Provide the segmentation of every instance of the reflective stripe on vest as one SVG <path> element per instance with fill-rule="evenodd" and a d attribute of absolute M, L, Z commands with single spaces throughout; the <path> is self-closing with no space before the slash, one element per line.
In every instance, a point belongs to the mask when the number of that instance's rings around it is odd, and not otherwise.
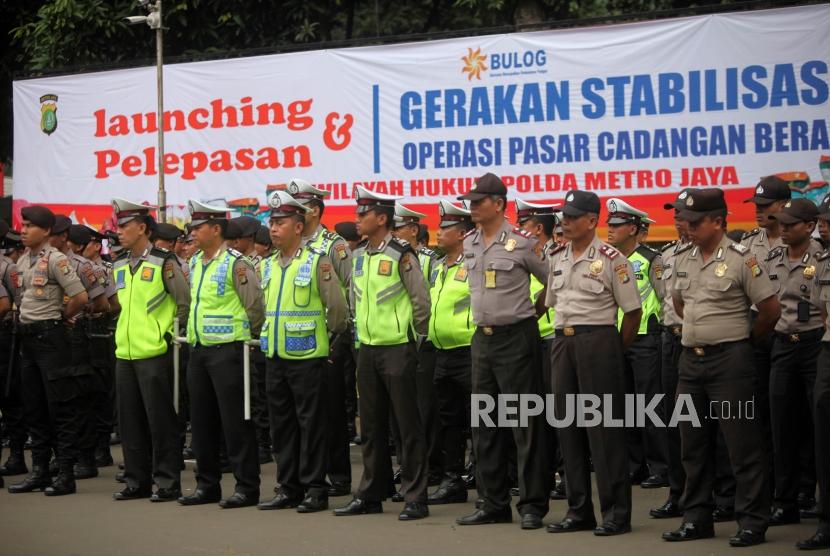
<path fill-rule="evenodd" d="M 236 258 L 226 250 L 205 265 L 203 261 L 204 254 L 200 251 L 191 262 L 191 303 L 187 329 L 187 340 L 189 344 L 214 345 L 238 341 L 246 341 L 250 339 L 250 324 L 245 310 L 233 285 L 233 268 Z"/>
<path fill-rule="evenodd" d="M 399 270 L 400 254 L 393 250 L 394 257 L 384 252 L 369 254 L 361 248 L 353 259 L 353 287 L 355 303 L 356 334 L 361 343 L 369 345 L 398 345 L 409 341 L 412 327 L 413 309 L 408 293 L 400 279 Z"/>
<path fill-rule="evenodd" d="M 158 356 L 167 352 L 169 346 L 164 334 L 172 334 L 172 326 L 176 311 L 176 305 L 171 295 L 166 291 L 163 280 L 164 258 L 150 255 L 138 265 L 135 273 L 131 272 L 128 258 L 120 259 L 114 264 L 113 272 L 121 311 L 118 318 L 115 335 L 117 358 L 128 360 L 140 360 Z"/>
<path fill-rule="evenodd" d="M 553 335 L 554 331 L 554 308 L 549 308 L 546 312 L 539 317 L 537 321 L 541 339 L 542 338 L 546 338 Z M 541 292 L 545 286 L 535 276 L 531 275 L 530 286 L 530 297 L 533 304 L 535 304 Z"/>
<path fill-rule="evenodd" d="M 470 345 L 475 328 L 471 315 L 471 301 L 469 283 L 466 269 L 462 262 L 448 268 L 443 264 L 437 265 L 436 276 L 430 290 L 431 306 L 431 317 L 429 323 L 429 339 L 438 349 L 451 349 Z"/>
<path fill-rule="evenodd" d="M 658 323 L 661 319 L 661 305 L 653 286 L 650 281 L 649 277 L 651 262 L 636 250 L 628 257 L 632 265 L 636 280 L 642 307 L 642 315 L 640 324 L 638 334 L 645 334 L 649 332 L 648 327 L 649 319 L 653 317 Z M 623 315 L 622 311 L 618 309 L 618 327 L 621 327 Z"/>
<path fill-rule="evenodd" d="M 267 258 L 261 266 L 262 284 L 265 299 L 266 317 L 260 337 L 261 349 L 269 357 L 273 357 L 275 353 L 282 359 L 298 360 L 325 357 L 329 356 L 329 341 L 324 307 L 319 291 L 317 266 L 319 261 L 319 255 L 306 248 L 300 256 L 293 259 L 287 268 L 282 268 L 278 261 L 279 253 Z"/>

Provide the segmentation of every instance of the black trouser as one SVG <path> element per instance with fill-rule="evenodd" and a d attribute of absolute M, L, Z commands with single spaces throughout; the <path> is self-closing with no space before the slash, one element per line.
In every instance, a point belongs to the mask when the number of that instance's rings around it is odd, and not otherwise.
<path fill-rule="evenodd" d="M 258 445 L 260 450 L 271 452 L 276 451 L 276 447 L 271 447 L 271 433 L 269 419 L 266 384 L 266 356 L 260 349 L 253 349 L 251 353 L 251 416 L 255 425 Z"/>
<path fill-rule="evenodd" d="M 631 487 L 628 474 L 625 428 L 599 426 L 581 428 L 573 422 L 559 429 L 560 446 L 563 455 L 567 481 L 568 510 L 567 517 L 586 523 L 595 522 L 589 460 L 593 462 L 603 523 L 629 525 L 631 517 Z M 590 394 L 600 396 L 611 395 L 615 417 L 622 417 L 624 395 L 623 352 L 621 338 L 615 326 L 589 327 L 588 331 L 567 336 L 558 331 L 552 347 L 553 390 L 555 395 L 555 412 L 557 419 L 564 419 L 567 413 L 566 394 Z"/>
<path fill-rule="evenodd" d="M 327 408 L 327 473 L 332 484 L 350 485 L 352 480 L 350 453 L 350 438 L 348 434 L 348 429 L 346 409 L 345 378 L 345 367 L 351 359 L 351 341 L 350 334 L 339 335 L 331 347 L 330 358 L 325 362 L 326 382 Z"/>
<path fill-rule="evenodd" d="M 465 469 L 466 432 L 469 428 L 470 416 L 471 370 L 471 347 L 466 346 L 448 350 L 436 349 L 434 383 L 439 420 L 441 444 L 439 450 L 444 458 L 443 465 L 445 475 L 452 480 L 459 480 Z"/>
<path fill-rule="evenodd" d="M 413 502 L 426 503 L 427 495 L 427 477 L 426 444 L 417 404 L 416 375 L 417 357 L 414 342 L 389 346 L 376 346 L 361 344 L 357 362 L 357 377 L 361 422 L 362 449 L 364 469 L 357 497 L 370 501 L 379 501 L 386 497 L 391 479 L 390 456 L 388 437 L 390 426 L 389 421 L 390 409 L 394 414 L 400 431 L 402 456 L 401 469 L 401 493 L 407 503 Z"/>
<path fill-rule="evenodd" d="M 775 448 L 775 505 L 789 512 L 798 512 L 798 494 L 801 483 L 801 441 L 807 432 L 812 437 L 813 427 L 812 414 L 805 420 L 802 410 L 805 405 L 812 408 L 813 390 L 816 380 L 816 360 L 821 349 L 821 338 L 824 333 L 823 327 L 816 330 L 799 334 L 797 343 L 788 334 L 776 334 L 772 346 L 772 370 L 770 374 L 770 422 L 772 426 L 772 441 Z"/>
<path fill-rule="evenodd" d="M 354 337 L 351 328 L 344 335 L 348 335 L 346 340 L 349 350 L 343 362 L 343 366 L 345 385 L 345 406 L 347 417 L 347 427 L 350 434 L 356 433 L 356 421 L 358 405 L 356 383 L 356 370 L 357 350 L 354 345 Z"/>
<path fill-rule="evenodd" d="M 439 419 L 434 382 L 436 350 L 431 342 L 425 339 L 418 352 L 418 366 L 416 372 L 416 383 L 419 412 L 427 444 L 428 471 L 430 475 L 440 475 L 443 471 L 443 458 L 441 452 L 441 445 Z"/>
<path fill-rule="evenodd" d="M 661 373 L 661 336 L 656 333 L 638 334 L 625 354 L 626 393 L 643 395 L 647 403 L 662 392 Z M 632 427 L 627 429 L 628 463 L 629 472 L 636 473 L 646 468 L 653 475 L 666 476 L 668 471 L 668 447 L 665 429 L 656 427 L 651 420 L 647 419 L 644 427 Z M 661 401 L 656 410 L 658 415 L 665 415 L 666 403 Z"/>
<path fill-rule="evenodd" d="M 173 399 L 172 355 L 168 349 L 168 353 L 146 359 L 132 360 L 116 359 L 116 380 L 119 420 L 125 469 L 124 476 L 127 486 L 135 488 L 150 489 L 153 481 L 160 488 L 179 488 L 182 456 L 178 426 Z"/>
<path fill-rule="evenodd" d="M 821 507 L 819 518 L 819 530 L 830 535 L 830 342 L 821 342 L 821 349 L 817 361 L 817 370 L 813 394 L 814 398 L 816 467 L 818 484 L 819 499 Z"/>
<path fill-rule="evenodd" d="M 17 347 L 12 354 L 12 332 L 11 323 L 0 323 L 0 413 L 2 413 L 2 422 L 12 451 L 22 452 L 28 435 L 24 418 L 20 371 L 21 367 L 20 354 L 20 336 L 16 338 Z M 12 367 L 8 366 L 11 361 Z"/>
<path fill-rule="evenodd" d="M 260 471 L 255 426 L 253 422 L 244 420 L 243 349 L 249 349 L 241 342 L 231 342 L 212 346 L 192 345 L 188 369 L 188 388 L 190 397 L 192 446 L 197 462 L 196 480 L 199 488 L 211 492 L 221 489 L 222 466 L 220 462 L 221 440 L 224 439 L 228 457 L 236 482 L 235 491 L 250 496 L 259 497 Z"/>
<path fill-rule="evenodd" d="M 531 514 L 543 517 L 548 511 L 551 478 L 548 473 L 547 450 L 543 416 L 529 417 L 526 427 L 503 428 L 486 426 L 482 423 L 472 429 L 473 446 L 475 451 L 478 494 L 484 501 L 483 509 L 492 513 L 509 508 L 511 501 L 509 490 L 511 485 L 507 474 L 511 434 L 516 446 L 519 493 L 517 508 L 521 515 Z M 541 355 L 537 320 L 530 318 L 509 326 L 493 327 L 489 336 L 484 328 L 478 327 L 473 336 L 471 348 L 472 358 L 472 393 L 496 397 L 502 394 L 520 394 L 543 395 L 543 386 L 539 372 Z"/>
<path fill-rule="evenodd" d="M 753 345 L 753 352 L 757 379 L 755 396 L 756 414 L 755 418 L 761 428 L 762 442 L 767 460 L 769 478 L 768 487 L 772 496 L 775 486 L 773 437 L 771 427 L 770 404 L 770 394 L 771 352 L 773 340 L 773 333 L 770 333 L 764 340 Z M 757 316 L 757 311 L 751 311 L 751 320 L 753 325 Z"/>
<path fill-rule="evenodd" d="M 72 357 L 74 365 L 84 366 L 88 368 L 90 377 L 90 390 L 87 395 L 88 405 L 83 430 L 79 444 L 79 463 L 91 466 L 95 465 L 95 450 L 101 442 L 100 421 L 102 413 L 112 416 L 109 393 L 109 367 L 110 359 L 108 351 L 109 347 L 106 324 L 103 319 L 90 320 L 83 318 L 77 321 L 76 325 L 70 332 L 73 353 Z"/>
<path fill-rule="evenodd" d="M 688 421 L 680 421 L 683 462 L 687 477 L 684 494 L 681 503 L 684 508 L 684 521 L 711 524 L 713 504 L 712 493 L 715 480 L 715 467 L 712 452 L 715 445 L 715 434 L 718 428 L 722 429 L 736 481 L 735 512 L 740 528 L 762 532 L 766 530 L 769 518 L 769 498 L 767 462 L 758 421 L 747 416 L 748 404 L 757 392 L 755 381 L 757 377 L 752 364 L 753 349 L 747 340 L 704 347 L 701 355 L 690 348 L 684 348 L 680 358 L 678 394 L 690 395 L 701 426 L 694 426 Z"/>
<path fill-rule="evenodd" d="M 71 364 L 70 343 L 66 328 L 59 324 L 52 328 L 35 333 L 21 335 L 21 367 L 22 387 L 25 418 L 32 440 L 32 465 L 41 466 L 48 465 L 52 451 L 54 451 L 62 472 L 70 473 L 78 455 L 78 443 L 83 430 L 88 408 L 88 377 L 75 374 L 78 368 Z"/>
<path fill-rule="evenodd" d="M 551 425 L 545 419 L 544 424 L 547 442 L 548 466 L 548 472 L 551 478 L 551 484 L 553 485 L 555 481 L 555 474 L 558 472 L 564 479 L 564 465 L 561 454 L 557 429 Z M 552 336 L 541 340 L 541 361 L 540 365 L 542 382 L 545 394 L 553 394 L 553 384 L 552 386 L 553 375 L 551 367 L 551 351 L 554 339 Z"/>
<path fill-rule="evenodd" d="M 180 441 L 180 445 L 183 450 L 187 444 L 187 426 L 190 421 L 190 400 L 188 384 L 188 371 L 191 349 L 189 345 L 185 344 L 180 346 L 179 353 L 179 403 L 178 420 Z"/>
<path fill-rule="evenodd" d="M 663 330 L 663 346 L 660 354 L 662 362 L 661 381 L 667 402 L 665 406 L 665 422 L 668 423 L 671 418 L 677 396 L 677 369 L 683 347 L 680 342 L 680 327 L 666 326 Z M 680 429 L 676 427 L 666 427 L 666 434 L 668 456 L 669 502 L 679 503 L 683 492 L 683 487 L 686 482 L 686 473 L 683 469 L 683 461 L 680 455 Z"/>
<path fill-rule="evenodd" d="M 287 360 L 276 357 L 267 359 L 267 395 L 273 445 L 277 450 L 277 480 L 283 493 L 292 497 L 312 496 L 318 498 L 327 498 L 326 470 L 327 438 L 327 394 L 328 362 L 322 358 L 302 360 Z"/>

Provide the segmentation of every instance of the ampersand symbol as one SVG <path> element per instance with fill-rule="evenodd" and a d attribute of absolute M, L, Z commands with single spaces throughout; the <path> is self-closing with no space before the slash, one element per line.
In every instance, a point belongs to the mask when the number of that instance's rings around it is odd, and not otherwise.
<path fill-rule="evenodd" d="M 347 113 L 343 117 L 343 123 L 338 126 L 340 114 L 336 112 L 330 112 L 326 118 L 326 125 L 323 138 L 325 144 L 330 150 L 337 151 L 344 149 L 350 144 L 351 140 L 350 129 L 353 123 L 353 116 Z"/>

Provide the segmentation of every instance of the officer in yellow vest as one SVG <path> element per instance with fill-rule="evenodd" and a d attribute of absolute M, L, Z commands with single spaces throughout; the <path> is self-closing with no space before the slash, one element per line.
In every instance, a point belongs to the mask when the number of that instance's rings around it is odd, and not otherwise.
<path fill-rule="evenodd" d="M 382 512 L 381 500 L 386 496 L 390 480 L 388 434 L 390 405 L 400 428 L 403 450 L 401 491 L 406 504 L 399 516 L 400 521 L 428 517 L 426 443 L 417 405 L 415 375 L 417 363 L 414 334 L 427 334 L 430 308 L 429 294 L 415 252 L 409 244 L 393 238 L 391 234 L 396 197 L 378 194 L 357 185 L 358 231 L 369 240 L 354 253 L 351 307 L 355 314 L 357 338 L 360 343 L 357 368 L 364 468 L 361 484 L 353 500 L 346 506 L 335 510 L 335 515 L 355 515 Z"/>
<path fill-rule="evenodd" d="M 159 502 L 174 500 L 180 496 L 181 446 L 173 397 L 173 378 L 170 342 L 174 334 L 173 323 L 177 315 L 182 323 L 187 320 L 190 297 L 188 286 L 173 253 L 153 247 L 149 239 L 156 222 L 148 212 L 156 208 L 114 198 L 113 203 L 118 229 L 119 243 L 124 248 L 114 265 L 113 272 L 121 308 L 116 329 L 116 377 L 119 423 L 124 459 L 126 489 L 114 494 L 116 501 L 146 498 Z M 155 493 L 150 493 L 154 481 L 158 487 Z"/>
<path fill-rule="evenodd" d="M 259 504 L 259 509 L 268 510 L 295 508 L 301 513 L 319 512 L 328 508 L 329 487 L 326 483 L 327 423 L 328 402 L 326 390 L 327 360 L 330 352 L 329 333 L 340 334 L 347 328 L 349 315 L 345 297 L 334 271 L 331 259 L 321 250 L 303 241 L 305 218 L 309 209 L 286 193 L 278 190 L 269 200 L 272 239 L 278 251 L 261 264 L 262 284 L 265 295 L 267 320 L 261 336 L 261 347 L 267 358 L 267 387 L 273 442 L 277 450 L 279 491 L 271 501 Z"/>
<path fill-rule="evenodd" d="M 626 392 L 645 396 L 646 404 L 662 391 L 661 374 L 661 304 L 666 290 L 662 279 L 663 263 L 659 252 L 639 243 L 638 238 L 646 214 L 619 198 L 612 198 L 606 200 L 608 232 L 608 242 L 627 257 L 633 269 L 642 306 L 642 314 L 637 337 L 625 353 Z M 668 486 L 668 445 L 665 430 L 656 428 L 651 421 L 647 419 L 645 428 L 632 428 L 627 431 L 627 444 L 629 459 L 629 475 L 633 484 L 640 484 L 642 488 L 658 488 Z M 656 409 L 658 415 L 665 415 L 665 403 L 661 402 Z M 621 326 L 623 315 L 619 312 L 619 322 Z"/>
<path fill-rule="evenodd" d="M 538 240 L 534 249 L 544 261 L 548 253 L 555 245 L 553 234 L 559 220 L 555 213 L 559 210 L 558 206 L 530 203 L 518 198 L 516 200 L 517 224 Z M 559 450 L 557 431 L 547 423 L 546 430 L 548 442 L 548 460 L 552 486 L 551 499 L 566 499 L 566 489 L 561 454 Z M 550 308 L 537 319 L 541 340 L 542 352 L 540 366 L 542 380 L 546 393 L 552 393 L 550 358 L 550 351 L 554 336 L 554 310 Z M 530 292 L 532 303 L 536 303 L 545 286 L 535 276 L 531 276 Z M 557 471 L 562 479 L 558 485 L 554 482 Z"/>
<path fill-rule="evenodd" d="M 327 455 L 327 474 L 331 484 L 329 496 L 344 496 L 350 494 L 352 479 L 349 442 L 353 436 L 349 435 L 346 406 L 346 378 L 354 375 L 355 362 L 351 329 L 347 328 L 335 337 L 328 356 L 327 375 L 328 416 Z M 329 258 L 345 294 L 348 290 L 351 278 L 352 253 L 347 243 L 340 235 L 325 228 L 320 222 L 326 206 L 324 202 L 331 192 L 316 187 L 307 181 L 295 178 L 287 184 L 287 191 L 295 200 L 307 208 L 303 237 L 303 243 L 322 251 Z"/>
<path fill-rule="evenodd" d="M 220 507 L 226 509 L 256 505 L 259 500 L 260 477 L 255 424 L 244 418 L 243 359 L 246 342 L 259 336 L 264 318 L 262 293 L 252 263 L 239 252 L 226 246 L 224 236 L 228 221 L 227 207 L 216 207 L 191 199 L 188 203 L 191 220 L 189 227 L 200 250 L 190 259 L 191 279 L 191 303 L 187 329 L 187 341 L 191 348 L 187 376 L 191 408 L 192 446 L 197 462 L 197 486 L 192 494 L 178 499 L 179 503 L 187 506 L 219 502 Z M 234 494 L 221 501 L 221 473 L 219 433 L 223 435 L 236 482 Z"/>
<path fill-rule="evenodd" d="M 466 438 L 465 432 L 469 427 L 471 383 L 471 341 L 475 327 L 471 313 L 468 271 L 464 263 L 463 244 L 464 237 L 473 227 L 469 210 L 458 207 L 443 199 L 439 205 L 440 221 L 438 235 L 438 244 L 446 256 L 436 267 L 436 275 L 430 291 L 431 308 L 429 339 L 436 348 L 434 385 L 440 429 L 440 440 L 439 452 L 443 457 L 444 474 L 438 489 L 428 497 L 429 505 L 467 502 L 467 487 L 462 477 L 465 462 Z"/>

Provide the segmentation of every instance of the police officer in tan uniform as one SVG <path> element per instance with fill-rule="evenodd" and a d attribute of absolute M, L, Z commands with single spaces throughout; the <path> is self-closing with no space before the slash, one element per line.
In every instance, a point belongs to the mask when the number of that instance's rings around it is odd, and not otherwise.
<path fill-rule="evenodd" d="M 803 409 L 811 406 L 816 369 L 816 360 L 819 355 L 824 328 L 820 308 L 810 302 L 810 291 L 816 275 L 816 255 L 824 250 L 818 242 L 811 239 L 818 215 L 818 209 L 812 201 L 803 198 L 787 201 L 779 212 L 771 217 L 778 220 L 785 245 L 772 250 L 763 264 L 780 299 L 781 317 L 776 324 L 772 348 L 770 386 L 771 422 L 775 470 L 774 507 L 770 520 L 770 526 L 800 522 L 798 499 L 801 470 L 800 454 L 805 447 L 809 447 L 809 456 L 814 459 L 813 442 L 812 411 L 805 420 Z"/>
<path fill-rule="evenodd" d="M 469 200 L 472 220 L 479 227 L 469 233 L 464 242 L 464 253 L 470 287 L 472 312 L 476 328 L 472 340 L 472 393 L 495 396 L 503 394 L 525 394 L 542 395 L 544 390 L 539 372 L 541 350 L 537 321 L 537 311 L 530 299 L 530 276 L 534 275 L 544 284 L 547 280 L 547 264 L 534 250 L 536 240 L 528 233 L 511 225 L 505 218 L 507 190 L 501 178 L 489 173 L 477 179 L 470 192 L 458 198 Z M 526 427 L 501 428 L 482 425 L 472 429 L 473 445 L 476 457 L 478 493 L 484 503 L 473 513 L 455 520 L 461 525 L 512 522 L 508 477 L 505 471 L 508 465 L 509 433 L 513 436 L 517 450 L 519 489 L 518 509 L 522 529 L 539 529 L 548 510 L 550 485 L 543 417 L 531 417 Z M 538 313 L 545 312 L 540 301 Z"/>
<path fill-rule="evenodd" d="M 550 268 L 546 304 L 554 308 L 556 335 L 552 349 L 553 390 L 557 418 L 564 418 L 565 396 L 577 394 L 610 395 L 615 403 L 615 416 L 621 416 L 625 389 L 623 370 L 623 351 L 633 343 L 640 323 L 641 304 L 632 267 L 625 255 L 595 237 L 600 210 L 600 200 L 593 192 L 573 191 L 566 195 L 562 222 L 567 243 L 551 250 L 549 256 Z M 568 511 L 564 520 L 548 525 L 548 532 L 559 533 L 593 529 L 596 536 L 610 536 L 630 532 L 631 488 L 628 477 L 625 429 L 600 426 L 580 429 L 574 423 L 559 429 L 567 479 Z M 596 465 L 596 476 L 602 512 L 602 524 L 597 527 L 592 503 L 589 452 Z M 624 314 L 621 325 L 617 330 L 618 308 Z"/>
<path fill-rule="evenodd" d="M 22 239 L 28 250 L 17 263 L 22 276 L 23 292 L 20 309 L 21 365 L 22 387 L 26 421 L 32 440 L 32 470 L 24 481 L 9 487 L 11 494 L 45 489 L 45 494 L 51 496 L 75 493 L 74 465 L 77 460 L 77 446 L 83 423 L 83 414 L 79 410 L 78 401 L 85 393 L 81 383 L 73 374 L 73 367 L 67 356 L 71 345 L 64 323 L 82 311 L 88 299 L 84 286 L 72 269 L 67 257 L 49 244 L 49 235 L 55 224 L 55 216 L 47 207 L 32 206 L 21 209 L 23 224 Z M 54 449 L 60 472 L 53 482 L 49 480 L 49 458 Z"/>
<path fill-rule="evenodd" d="M 724 225 L 727 209 L 722 189 L 690 190 L 677 217 L 688 222 L 693 246 L 679 254 L 675 266 L 671 293 L 676 312 L 683 318 L 682 340 L 683 350 L 680 360 L 678 393 L 690 396 L 701 425 L 697 427 L 688 421 L 681 421 L 682 456 L 687 477 L 685 492 L 681 501 L 684 511 L 684 520 L 679 529 L 662 534 L 666 541 L 693 540 L 715 536 L 712 521 L 712 491 L 714 480 L 712 457 L 716 425 L 722 428 L 737 481 L 735 508 L 739 529 L 729 540 L 730 546 L 751 546 L 764 541 L 769 515 L 766 456 L 758 423 L 746 416 L 746 406 L 756 392 L 750 337 L 755 341 L 769 334 L 780 314 L 778 299 L 770 281 L 757 260 L 747 247 L 732 242 L 725 234 Z M 759 314 L 751 328 L 748 309 L 754 303 Z"/>

